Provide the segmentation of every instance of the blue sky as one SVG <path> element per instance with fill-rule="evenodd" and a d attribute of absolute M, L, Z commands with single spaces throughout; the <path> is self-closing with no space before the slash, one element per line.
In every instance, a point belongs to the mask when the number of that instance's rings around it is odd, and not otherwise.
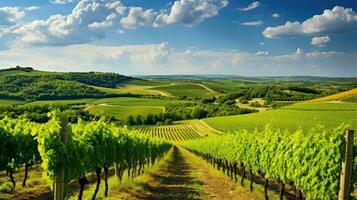
<path fill-rule="evenodd" d="M 112 71 L 130 75 L 147 74 L 231 74 L 255 76 L 290 75 L 341 76 L 357 76 L 357 2 L 353 0 L 338 1 L 314 0 L 299 0 L 293 1 L 283 0 L 265 1 L 231 0 L 175 0 L 169 1 L 157 0 L 153 1 L 143 0 L 35 0 L 31 1 L 13 0 L 11 1 L 0 1 L 0 68 L 12 67 L 17 65 L 28 66 L 43 70 L 62 71 L 90 71 L 94 68 L 98 71 Z"/>

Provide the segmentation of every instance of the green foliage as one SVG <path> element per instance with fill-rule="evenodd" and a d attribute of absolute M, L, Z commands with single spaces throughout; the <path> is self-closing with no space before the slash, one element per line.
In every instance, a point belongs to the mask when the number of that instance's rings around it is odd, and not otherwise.
<path fill-rule="evenodd" d="M 154 125 L 159 122 L 163 124 L 166 123 L 166 120 L 170 120 L 174 121 L 192 119 L 200 119 L 209 117 L 231 115 L 237 115 L 250 113 L 256 111 L 248 109 L 242 109 L 235 105 L 224 104 L 222 105 L 218 104 L 188 103 L 173 103 L 164 105 L 164 113 L 155 114 L 151 113 L 128 116 L 125 123 L 128 125 Z"/>
<path fill-rule="evenodd" d="M 29 100 L 40 100 L 63 99 L 89 98 L 98 97 L 118 96 L 120 94 L 110 94 L 92 87 L 88 85 L 114 88 L 132 78 L 127 77 L 119 74 L 111 73 L 96 73 L 92 72 L 88 73 L 56 73 L 35 71 L 31 68 L 23 68 L 19 67 L 17 68 L 9 69 L 0 71 L 0 97 L 6 97 L 19 98 Z"/>
<path fill-rule="evenodd" d="M 132 79 L 132 78 L 122 75 L 114 73 L 108 73 L 94 72 L 84 73 L 73 72 L 69 73 L 66 73 L 58 75 L 56 75 L 56 78 L 63 80 L 77 81 L 78 82 L 90 85 L 105 87 L 115 88 L 116 87 L 120 84 Z"/>
<path fill-rule="evenodd" d="M 125 128 L 116 127 L 115 125 L 106 123 L 104 119 L 94 122 L 86 122 L 79 120 L 79 122 L 68 126 L 66 145 L 62 140 L 60 119 L 62 114 L 58 112 L 54 112 L 50 121 L 46 124 L 36 126 L 41 130 L 37 137 L 39 146 L 38 146 L 42 161 L 41 165 L 48 180 L 52 182 L 59 173 L 60 169 L 64 169 L 66 181 L 82 177 L 85 173 L 94 172 L 98 168 L 106 166 L 111 166 L 115 163 L 124 163 L 128 165 L 135 161 L 143 161 L 147 158 L 155 159 L 165 153 L 171 146 L 171 144 L 162 139 L 156 139 L 129 131 Z"/>
<path fill-rule="evenodd" d="M 107 94 L 99 90 L 93 88 L 87 85 L 72 81 L 68 81 L 49 78 L 33 75 L 29 76 L 21 75 L 14 75 L 10 76 L 0 77 L 0 89 L 2 95 L 6 95 L 10 97 L 15 97 L 22 98 L 28 100 L 37 100 L 60 99 L 80 98 L 103 97 L 107 96 Z"/>
<path fill-rule="evenodd" d="M 13 192 L 13 187 L 11 183 L 7 182 L 3 183 L 0 185 L 0 192 L 3 193 L 7 193 L 9 194 Z"/>
<path fill-rule="evenodd" d="M 13 118 L 25 118 L 32 122 L 43 123 L 48 122 L 49 118 L 48 114 L 51 110 L 56 109 L 63 111 L 67 110 L 66 111 L 70 122 L 77 122 L 78 118 L 81 118 L 87 121 L 95 119 L 100 119 L 92 114 L 89 113 L 89 112 L 78 107 L 70 107 L 69 105 L 61 104 L 26 104 L 22 105 L 7 107 L 0 107 L 0 119 L 7 116 Z"/>
<path fill-rule="evenodd" d="M 293 133 L 286 131 L 274 130 L 267 126 L 264 131 L 258 131 L 250 132 L 245 130 L 222 136 L 213 137 L 185 142 L 183 146 L 191 150 L 220 159 L 226 160 L 231 163 L 243 164 L 255 173 L 263 174 L 264 178 L 271 179 L 280 180 L 287 184 L 292 183 L 304 193 L 307 199 L 337 199 L 338 194 L 341 169 L 342 156 L 344 155 L 344 150 L 345 143 L 343 131 L 344 127 L 339 127 L 331 132 L 327 131 L 322 128 L 317 128 L 311 129 L 308 133 L 304 133 L 300 130 Z"/>
<path fill-rule="evenodd" d="M 29 122 L 25 120 L 16 120 L 5 118 L 0 121 L 0 148 L 2 152 L 0 156 L 0 171 L 12 169 L 15 170 L 23 165 L 27 163 L 34 162 L 39 162 L 40 158 L 39 153 L 37 149 L 37 142 L 34 138 L 34 129 L 33 131 L 34 124 Z"/>
<path fill-rule="evenodd" d="M 291 91 L 300 91 L 298 92 L 286 92 L 284 86 L 276 86 L 267 84 L 267 86 L 255 86 L 239 88 L 238 90 L 233 93 L 228 94 L 219 98 L 218 97 L 218 102 L 222 103 L 233 100 L 238 99 L 243 104 L 248 102 L 248 100 L 255 98 L 262 98 L 269 102 L 276 101 L 302 101 L 312 99 L 321 95 L 317 90 L 308 88 L 304 88 L 295 86 L 296 87 L 290 87 Z"/>

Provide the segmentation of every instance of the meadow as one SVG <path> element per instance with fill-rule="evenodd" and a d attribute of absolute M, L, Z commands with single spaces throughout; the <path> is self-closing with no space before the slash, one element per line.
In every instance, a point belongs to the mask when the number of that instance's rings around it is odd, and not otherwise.
<path fill-rule="evenodd" d="M 352 95 L 341 99 L 341 101 L 346 102 L 357 103 L 357 95 Z"/>
<path fill-rule="evenodd" d="M 294 110 L 313 111 L 357 111 L 357 104 L 355 103 L 335 102 L 319 102 L 315 103 L 297 103 L 293 105 L 282 108 L 282 109 L 287 110 Z"/>
<path fill-rule="evenodd" d="M 118 119 L 126 119 L 130 115 L 142 115 L 150 113 L 155 114 L 164 112 L 164 105 L 171 103 L 182 103 L 189 102 L 184 100 L 164 99 L 148 99 L 144 98 L 124 97 L 119 97 L 117 98 L 109 98 L 97 99 L 91 102 L 86 106 L 86 110 L 94 114 L 98 115 L 113 116 Z"/>
<path fill-rule="evenodd" d="M 150 87 L 144 86 L 133 86 L 127 85 L 117 88 L 110 88 L 95 86 L 93 87 L 104 92 L 114 94 L 125 94 L 132 93 L 130 94 L 148 95 L 162 95 L 163 93 L 159 91 L 150 89 Z"/>
<path fill-rule="evenodd" d="M 256 128 L 263 129 L 267 123 L 276 128 L 287 129 L 293 131 L 300 128 L 306 131 L 307 130 L 317 125 L 324 125 L 327 129 L 332 129 L 342 124 L 350 124 L 351 128 L 357 128 L 357 111 L 345 111 L 327 110 L 323 110 L 316 105 L 311 104 L 307 104 L 307 106 L 299 105 L 298 109 L 279 109 L 245 115 L 229 116 L 209 118 L 204 119 L 205 122 L 212 127 L 221 131 L 228 131 L 244 129 L 253 130 Z M 311 108 L 315 108 L 314 107 L 318 109 L 312 111 Z M 343 105 L 342 108 L 346 108 Z"/>
<path fill-rule="evenodd" d="M 21 104 L 24 102 L 20 100 L 3 99 L 0 99 L 0 106 L 7 106 L 12 105 Z"/>
<path fill-rule="evenodd" d="M 171 85 L 152 87 L 152 89 L 153 89 L 165 92 L 177 97 L 181 97 L 185 96 L 189 97 L 206 98 L 216 96 L 220 94 L 216 92 L 209 89 L 204 86 L 198 84 L 181 82 L 177 83 L 169 84 Z"/>

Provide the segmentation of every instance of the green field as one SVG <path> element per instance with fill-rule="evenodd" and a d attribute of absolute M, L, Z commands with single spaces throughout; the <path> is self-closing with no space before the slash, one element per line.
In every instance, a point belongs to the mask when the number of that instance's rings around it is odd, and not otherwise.
<path fill-rule="evenodd" d="M 181 97 L 185 96 L 190 97 L 204 98 L 211 97 L 219 95 L 219 93 L 210 90 L 206 88 L 201 85 L 193 83 L 187 83 L 181 82 L 179 83 L 175 83 L 170 85 L 162 86 L 152 87 L 153 89 L 165 92 L 170 94 L 174 96 Z"/>
<path fill-rule="evenodd" d="M 357 104 L 353 103 L 333 102 L 323 102 L 319 103 L 299 103 L 289 106 L 283 108 L 283 109 L 292 110 L 296 110 L 315 111 L 357 111 Z"/>
<path fill-rule="evenodd" d="M 164 105 L 171 103 L 183 103 L 188 102 L 182 100 L 164 99 L 148 99 L 144 98 L 124 97 L 120 97 L 116 98 L 108 98 L 98 99 L 91 101 L 88 105 L 86 109 L 94 114 L 100 115 L 113 116 L 118 119 L 126 119 L 130 115 L 142 115 L 150 113 L 155 114 L 162 113 L 164 110 Z"/>
<path fill-rule="evenodd" d="M 6 106 L 20 104 L 24 103 L 24 101 L 18 100 L 4 99 L 0 99 L 0 106 Z"/>
<path fill-rule="evenodd" d="M 357 103 L 357 95 L 353 95 L 346 97 L 340 100 L 344 102 Z"/>
<path fill-rule="evenodd" d="M 91 102 L 91 104 L 104 104 L 122 106 L 164 106 L 165 104 L 174 103 L 184 103 L 189 101 L 180 100 L 168 99 L 153 99 L 145 98 L 125 97 L 118 97 L 116 98 L 107 98 L 97 99 Z"/>
<path fill-rule="evenodd" d="M 357 111 L 343 111 L 347 105 L 337 104 L 330 110 L 326 110 L 326 104 L 319 105 L 321 104 L 302 104 L 297 106 L 298 110 L 281 109 L 251 114 L 243 115 L 231 116 L 208 118 L 204 120 L 207 124 L 216 129 L 223 131 L 228 131 L 242 129 L 254 130 L 256 128 L 262 129 L 267 124 L 271 124 L 273 127 L 294 130 L 301 128 L 307 130 L 317 125 L 323 125 L 327 128 L 331 129 L 344 123 L 346 124 L 350 124 L 352 128 L 357 129 Z M 338 106 L 340 105 L 340 111 L 336 111 Z M 308 110 L 312 108 L 316 110 Z M 352 107 L 354 110 L 356 107 Z"/>
<path fill-rule="evenodd" d="M 85 99 L 79 99 L 63 100 L 50 100 L 36 101 L 25 104 L 28 105 L 40 105 L 57 104 L 55 105 L 61 104 L 65 105 L 72 104 L 86 104 L 98 100 L 96 99 L 87 98 Z"/>
<path fill-rule="evenodd" d="M 127 94 L 127 93 L 143 95 L 161 95 L 163 94 L 159 91 L 153 90 L 148 87 L 142 86 L 128 86 L 117 88 L 110 88 L 94 86 L 93 87 L 104 92 L 112 94 Z"/>
<path fill-rule="evenodd" d="M 150 126 L 138 128 L 138 131 L 143 134 L 147 134 L 153 137 L 165 138 L 165 139 L 173 141 L 181 141 L 185 140 L 196 139 L 202 137 L 202 135 L 201 135 L 195 131 L 195 130 L 191 125 L 187 124 L 173 124 L 175 125 L 157 126 Z"/>

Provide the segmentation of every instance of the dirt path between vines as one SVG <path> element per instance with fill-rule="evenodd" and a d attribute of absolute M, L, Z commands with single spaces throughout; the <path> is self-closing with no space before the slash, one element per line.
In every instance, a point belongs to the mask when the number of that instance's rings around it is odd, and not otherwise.
<path fill-rule="evenodd" d="M 171 200 L 180 199 L 190 200 L 209 199 L 221 200 L 236 199 L 242 200 L 247 199 L 259 199 L 244 188 L 237 189 L 236 185 L 228 180 L 224 177 L 217 174 L 213 173 L 206 163 L 201 160 L 185 150 L 178 148 L 174 148 L 172 157 L 163 165 L 159 171 L 154 174 L 151 174 L 152 179 L 148 183 L 143 190 L 136 191 L 129 199 Z"/>

